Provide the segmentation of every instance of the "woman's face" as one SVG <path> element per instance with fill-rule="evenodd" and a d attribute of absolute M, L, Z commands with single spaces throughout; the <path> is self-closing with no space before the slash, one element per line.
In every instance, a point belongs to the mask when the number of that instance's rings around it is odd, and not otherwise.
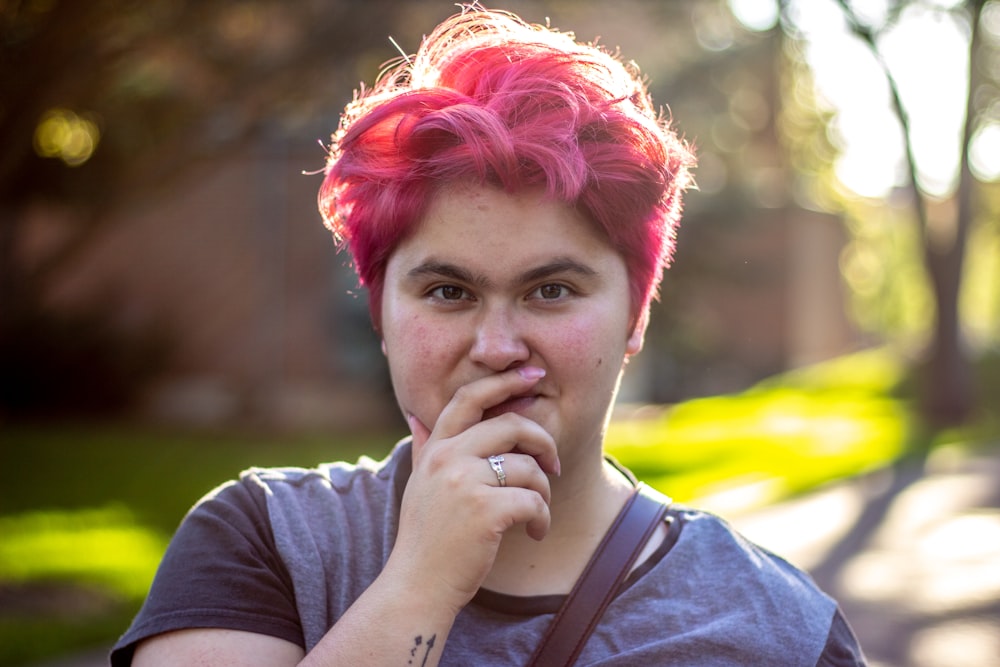
<path fill-rule="evenodd" d="M 641 349 L 642 330 L 633 330 L 626 265 L 620 255 L 607 244 L 603 232 L 568 205 L 547 199 L 537 190 L 512 195 L 488 186 L 454 185 L 439 191 L 414 233 L 397 246 L 387 266 L 382 305 L 382 332 L 394 388 L 400 407 L 432 429 L 440 413 L 460 387 L 483 377 L 522 365 L 544 368 L 547 375 L 525 396 L 510 399 L 486 411 L 484 419 L 513 410 L 538 423 L 554 437 L 565 471 L 575 454 L 601 447 L 606 419 L 627 356 Z"/>

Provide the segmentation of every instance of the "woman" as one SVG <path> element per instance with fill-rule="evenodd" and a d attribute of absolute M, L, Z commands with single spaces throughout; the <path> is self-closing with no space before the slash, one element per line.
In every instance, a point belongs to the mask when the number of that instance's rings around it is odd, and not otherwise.
<path fill-rule="evenodd" d="M 158 665 L 518 665 L 527 663 L 560 606 L 635 490 L 635 478 L 606 459 L 601 451 L 608 417 L 626 361 L 641 349 L 649 307 L 669 258 L 693 158 L 671 129 L 657 118 L 638 76 L 609 54 L 506 14 L 468 8 L 426 37 L 419 53 L 349 105 L 334 139 L 319 205 L 332 231 L 349 248 L 361 280 L 369 289 L 372 320 L 383 341 L 397 400 L 412 433 L 382 462 L 337 463 L 312 470 L 253 470 L 199 502 L 174 537 L 143 609 L 112 655 L 115 664 Z M 578 656 L 580 664 L 774 665 L 860 664 L 860 652 L 836 605 L 792 566 L 741 539 L 715 517 L 675 506 L 636 547 L 640 553 Z"/>

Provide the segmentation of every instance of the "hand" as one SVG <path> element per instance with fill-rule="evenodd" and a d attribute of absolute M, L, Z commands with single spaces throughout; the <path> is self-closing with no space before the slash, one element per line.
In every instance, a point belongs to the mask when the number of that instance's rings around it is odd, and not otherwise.
<path fill-rule="evenodd" d="M 548 533 L 550 489 L 547 474 L 559 474 L 559 464 L 554 440 L 539 424 L 514 412 L 483 420 L 484 411 L 536 385 L 542 374 L 539 369 L 522 368 L 482 378 L 460 388 L 441 412 L 432 431 L 412 415 L 407 417 L 413 436 L 413 471 L 403 496 L 397 541 L 387 566 L 409 582 L 417 582 L 427 593 L 436 593 L 457 612 L 468 603 L 490 571 L 504 533 L 513 526 L 523 524 L 528 535 L 540 541 Z M 506 484 L 502 489 L 486 457 L 503 453 Z"/>

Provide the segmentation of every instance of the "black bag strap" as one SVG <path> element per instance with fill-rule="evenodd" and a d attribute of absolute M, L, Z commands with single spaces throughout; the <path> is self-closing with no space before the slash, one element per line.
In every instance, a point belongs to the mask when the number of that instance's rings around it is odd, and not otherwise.
<path fill-rule="evenodd" d="M 547 630 L 528 665 L 532 667 L 559 667 L 572 665 L 628 574 L 658 524 L 662 521 L 671 500 L 640 482 L 612 525 Z"/>

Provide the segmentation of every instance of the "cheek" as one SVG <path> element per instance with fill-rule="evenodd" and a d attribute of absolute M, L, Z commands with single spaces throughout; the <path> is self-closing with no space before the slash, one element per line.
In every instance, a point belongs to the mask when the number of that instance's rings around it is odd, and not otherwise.
<path fill-rule="evenodd" d="M 416 317 L 408 318 L 394 318 L 391 325 L 385 329 L 385 342 L 390 371 L 395 389 L 400 399 L 410 403 L 422 396 L 432 396 L 436 387 L 443 386 L 443 376 L 447 371 L 450 355 L 456 343 L 449 339 L 447 330 L 432 326 Z"/>
<path fill-rule="evenodd" d="M 595 369 L 609 366 L 608 362 L 624 348 L 623 336 L 613 336 L 608 327 L 607 321 L 594 317 L 581 317 L 565 323 L 547 334 L 549 350 L 560 358 L 574 361 L 572 367 L 584 373 L 590 373 Z"/>
<path fill-rule="evenodd" d="M 555 332 L 549 339 L 552 347 L 556 349 L 561 356 L 575 356 L 582 361 L 588 359 L 597 352 L 592 348 L 596 348 L 592 329 L 589 330 L 585 323 L 580 323 L 573 326 L 563 328 Z"/>

